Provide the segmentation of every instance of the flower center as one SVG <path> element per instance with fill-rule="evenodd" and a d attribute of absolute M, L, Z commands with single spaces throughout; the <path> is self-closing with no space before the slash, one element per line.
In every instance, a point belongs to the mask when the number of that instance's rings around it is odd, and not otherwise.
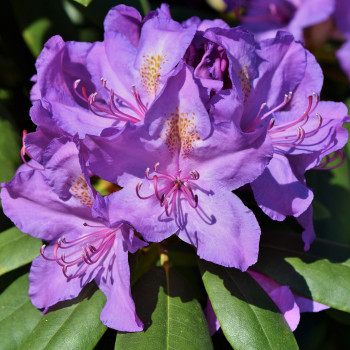
<path fill-rule="evenodd" d="M 159 200 L 161 207 L 164 207 L 167 216 L 171 216 L 174 210 L 177 200 L 180 197 L 181 193 L 193 209 L 198 206 L 198 196 L 194 194 L 192 187 L 193 186 L 192 182 L 198 180 L 200 176 L 196 170 L 191 171 L 188 176 L 184 176 L 180 168 L 176 176 L 160 172 L 158 170 L 159 163 L 154 164 L 154 171 L 156 174 L 151 178 L 149 175 L 150 168 L 147 168 L 145 173 L 148 180 L 153 181 L 154 193 L 148 196 L 144 197 L 140 195 L 141 185 L 142 187 L 142 180 L 136 187 L 136 193 L 139 198 L 144 200 L 155 196 Z M 162 182 L 161 188 L 158 188 L 160 182 Z"/>
<path fill-rule="evenodd" d="M 91 265 L 95 264 L 105 256 L 113 245 L 116 233 L 120 228 L 122 224 L 117 227 L 118 228 L 111 229 L 104 226 L 92 226 L 85 223 L 82 225 L 89 227 L 95 227 L 101 229 L 97 231 L 83 236 L 77 239 L 71 241 L 67 241 L 64 236 L 58 240 L 53 249 L 52 258 L 45 256 L 45 250 L 46 246 L 44 244 L 39 251 L 44 259 L 50 261 L 54 261 L 62 267 L 62 272 L 68 280 L 82 276 Z M 69 276 L 68 269 L 73 267 L 75 271 Z"/>
<path fill-rule="evenodd" d="M 76 80 L 73 84 L 74 91 L 79 98 L 88 103 L 88 108 L 96 115 L 103 118 L 126 122 L 129 121 L 135 124 L 140 121 L 143 120 L 147 111 L 147 107 L 142 102 L 140 95 L 135 86 L 132 87 L 132 91 L 136 104 L 134 105 L 119 95 L 115 93 L 113 89 L 107 86 L 107 80 L 101 77 L 101 83 L 103 87 L 110 95 L 106 103 L 96 100 L 98 95 L 97 91 L 87 96 L 86 87 L 84 86 L 81 87 L 81 94 L 78 90 L 78 87 L 81 81 L 80 79 Z M 125 107 L 131 110 L 136 117 L 130 114 L 124 112 L 119 108 Z"/>

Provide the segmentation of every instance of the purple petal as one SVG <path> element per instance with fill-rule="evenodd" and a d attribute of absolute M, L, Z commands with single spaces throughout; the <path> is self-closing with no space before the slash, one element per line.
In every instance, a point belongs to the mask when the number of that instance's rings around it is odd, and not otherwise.
<path fill-rule="evenodd" d="M 287 286 L 282 286 L 269 277 L 254 271 L 249 270 L 248 272 L 259 284 L 270 297 L 278 307 L 285 318 L 288 324 L 292 331 L 296 329 L 300 319 L 300 311 L 298 306 L 294 298 L 294 295 Z"/>
<path fill-rule="evenodd" d="M 214 311 L 211 303 L 209 297 L 207 300 L 207 305 L 205 309 L 204 310 L 205 317 L 208 324 L 209 330 L 211 336 L 215 334 L 221 327 Z"/>
<path fill-rule="evenodd" d="M 45 176 L 41 171 L 37 171 L 31 170 L 18 173 L 11 181 L 3 186 L 1 193 L 2 204 L 5 213 L 15 224 L 20 230 L 33 236 L 48 241 L 55 239 L 70 232 L 75 232 L 80 230 L 84 222 L 96 224 L 92 217 L 90 208 L 82 206 L 80 202 L 74 198 L 65 202 L 60 199 L 47 183 Z"/>
<path fill-rule="evenodd" d="M 307 251 L 311 248 L 309 247 L 316 237 L 314 229 L 313 220 L 313 209 L 311 204 L 308 209 L 297 218 L 298 223 L 302 226 L 304 230 L 302 234 L 302 238 L 304 243 L 305 243 L 304 250 Z"/>
<path fill-rule="evenodd" d="M 131 295 L 130 280 L 130 273 L 128 261 L 128 249 L 121 239 L 116 239 L 113 248 L 113 256 L 106 265 L 104 271 L 95 279 L 98 285 L 107 298 L 106 304 L 101 313 L 101 321 L 109 327 L 120 331 L 135 332 L 140 331 L 144 328 L 142 323 L 136 314 L 135 305 Z"/>
<path fill-rule="evenodd" d="M 185 28 L 180 24 L 168 18 L 162 18 L 153 18 L 146 22 L 142 29 L 140 41 L 138 48 L 138 52 L 135 64 L 135 68 L 139 71 L 141 84 L 140 89 L 141 95 L 147 96 L 150 101 L 158 94 L 165 82 L 164 76 L 170 73 L 182 59 L 196 32 L 196 26 Z M 176 41 L 176 45 L 172 44 Z"/>
<path fill-rule="evenodd" d="M 52 189 L 63 201 L 72 200 L 79 201 L 82 207 L 92 207 L 95 192 L 90 184 L 89 177 L 85 168 L 83 159 L 79 150 L 79 145 L 70 138 L 62 137 L 52 141 L 44 152 L 43 163 L 47 180 Z"/>
<path fill-rule="evenodd" d="M 273 219 L 280 221 L 284 220 L 287 215 L 298 216 L 304 212 L 310 205 L 313 198 L 313 194 L 300 180 L 292 170 L 288 160 L 284 155 L 275 152 L 274 156 L 260 177 L 255 180 L 251 185 L 254 192 L 255 199 L 262 210 Z"/>
<path fill-rule="evenodd" d="M 177 218 L 180 230 L 178 236 L 183 240 L 197 247 L 197 254 L 203 259 L 225 266 L 238 268 L 244 271 L 257 261 L 259 248 L 260 228 L 253 213 L 233 194 L 229 190 L 211 186 L 213 187 L 206 188 L 204 183 L 197 182 L 201 189 L 194 191 L 198 196 L 198 207 L 194 210 L 183 197 Z"/>
<path fill-rule="evenodd" d="M 135 8 L 124 5 L 119 5 L 112 8 L 108 13 L 104 21 L 104 26 L 105 32 L 117 32 L 125 35 L 132 44 L 137 47 L 139 40 L 140 35 L 141 25 L 142 18 L 140 14 Z"/>
<path fill-rule="evenodd" d="M 350 63 L 348 57 L 349 59 L 350 51 L 350 41 L 347 41 L 346 43 L 342 45 L 340 49 L 336 52 L 336 55 L 343 70 L 347 76 L 350 81 Z M 349 12 L 350 14 L 350 9 Z M 350 37 L 350 32 L 349 35 Z"/>
<path fill-rule="evenodd" d="M 166 216 L 164 209 L 165 208 L 160 206 L 160 203 L 155 196 L 146 200 L 143 200 L 138 197 L 136 193 L 136 188 L 139 182 L 139 178 L 129 182 L 123 189 L 106 197 L 105 197 L 109 222 L 113 225 L 124 221 L 130 223 L 143 237 L 146 241 L 159 242 L 167 238 L 178 231 L 178 227 L 174 218 Z M 142 194 L 146 196 L 154 193 L 153 183 L 147 180 L 142 187 Z"/>
<path fill-rule="evenodd" d="M 295 300 L 301 312 L 318 312 L 327 309 L 329 309 L 329 306 L 319 303 L 301 296 L 296 294 L 294 294 Z"/>

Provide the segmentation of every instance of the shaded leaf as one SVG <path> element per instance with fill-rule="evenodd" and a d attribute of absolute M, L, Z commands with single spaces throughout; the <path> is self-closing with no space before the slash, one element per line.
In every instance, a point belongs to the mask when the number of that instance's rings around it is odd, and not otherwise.
<path fill-rule="evenodd" d="M 120 350 L 136 349 L 141 350 L 147 349 L 151 350 L 176 349 L 182 350 L 184 349 L 189 350 L 196 349 L 200 350 L 213 349 L 207 324 L 203 312 L 199 303 L 193 296 L 192 291 L 185 280 L 171 268 L 167 274 L 163 268 L 154 268 L 141 278 L 135 285 L 133 291 L 133 295 L 136 305 L 137 314 L 144 323 L 145 327 L 145 331 L 136 333 L 126 333 L 118 332 L 116 342 L 115 349 Z"/>
<path fill-rule="evenodd" d="M 19 135 L 15 131 L 9 121 L 0 119 L 0 183 L 9 181 L 13 176 L 18 165 L 20 160 L 20 142 Z"/>
<path fill-rule="evenodd" d="M 39 255 L 41 244 L 42 246 L 42 241 L 25 234 L 20 231 L 15 227 L 13 227 L 5 231 L 0 234 L 0 276 L 8 272 L 26 264 L 32 261 L 35 257 Z"/>
<path fill-rule="evenodd" d="M 106 330 L 107 328 L 100 320 L 100 314 L 106 300 L 104 294 L 99 290 L 95 291 L 96 287 L 94 284 L 90 284 L 80 293 L 79 297 L 67 302 L 61 302 L 54 306 L 54 310 L 42 316 L 40 321 L 19 349 L 31 350 L 56 349 L 85 349 L 83 350 L 93 349 Z"/>
<path fill-rule="evenodd" d="M 58 34 L 62 36 L 66 40 L 74 40 L 76 37 L 76 30 L 65 10 L 63 5 L 63 1 L 49 0 L 32 0 L 29 2 L 25 0 L 12 0 L 11 2 L 18 25 L 19 28 L 22 32 L 22 36 L 33 55 L 37 56 L 40 52 L 45 42 L 52 36 Z"/>
<path fill-rule="evenodd" d="M 32 305 L 28 295 L 29 282 L 28 279 L 28 274 L 25 274 L 12 283 L 0 296 L 0 328 L 1 350 L 12 350 L 18 348 L 26 338 L 33 330 L 41 318 L 41 313 Z"/>
<path fill-rule="evenodd" d="M 298 349 L 296 341 L 291 330 L 277 307 L 269 297 L 259 285 L 248 273 L 244 273 L 237 269 L 231 268 L 227 268 L 201 260 L 200 265 L 203 281 L 207 291 L 213 307 L 222 329 L 227 339 L 236 350 L 261 349 L 274 349 L 278 350 L 283 349 Z"/>
<path fill-rule="evenodd" d="M 307 173 L 307 182 L 314 192 L 317 203 L 314 204 L 314 211 L 315 229 L 319 237 L 346 244 L 350 244 L 350 235 L 348 234 L 350 230 L 350 222 L 344 212 L 350 212 L 350 144 L 348 143 L 344 148 L 346 159 L 343 165 L 338 168 L 327 171 L 319 171 L 315 170 Z M 350 130 L 350 125 L 345 123 L 344 127 Z"/>
<path fill-rule="evenodd" d="M 269 233 L 262 236 L 260 253 L 258 263 L 253 267 L 269 276 L 283 285 L 288 285 L 295 292 L 313 300 L 343 311 L 350 312 L 350 247 L 322 239 L 318 239 L 313 243 L 309 252 L 304 252 L 300 235 L 289 233 Z"/>
<path fill-rule="evenodd" d="M 73 0 L 76 2 L 84 6 L 88 6 L 91 2 L 93 0 Z"/>

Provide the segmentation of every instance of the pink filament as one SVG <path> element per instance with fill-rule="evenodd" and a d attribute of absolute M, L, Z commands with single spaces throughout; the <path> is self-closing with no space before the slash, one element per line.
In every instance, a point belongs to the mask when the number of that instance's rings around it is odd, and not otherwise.
<path fill-rule="evenodd" d="M 268 133 L 272 139 L 273 146 L 288 147 L 295 147 L 301 144 L 305 139 L 314 135 L 319 131 L 322 125 L 323 120 L 321 116 L 316 113 L 316 116 L 318 120 L 317 126 L 311 131 L 305 133 L 304 127 L 310 120 L 309 114 L 313 112 L 316 108 L 319 102 L 319 96 L 314 93 L 313 95 L 308 97 L 308 105 L 306 111 L 297 120 L 268 128 Z M 284 132 L 293 132 L 294 131 L 297 133 L 293 135 L 283 135 Z M 315 104 L 313 107 L 313 102 L 315 99 Z"/>
<path fill-rule="evenodd" d="M 79 98 L 88 103 L 88 107 L 92 113 L 93 113 L 97 116 L 108 119 L 116 120 L 125 122 L 129 121 L 135 124 L 144 119 L 145 115 L 147 111 L 147 107 L 143 103 L 141 99 L 140 95 L 134 86 L 132 88 L 132 92 L 136 102 L 137 108 L 132 104 L 128 101 L 119 95 L 115 93 L 113 89 L 112 89 L 107 86 L 107 80 L 101 77 L 101 83 L 104 89 L 108 92 L 110 96 L 107 100 L 107 104 L 103 105 L 95 100 L 98 94 L 97 91 L 87 96 L 86 87 L 84 86 L 81 87 L 81 94 L 77 89 L 80 83 L 80 79 L 76 80 L 73 84 L 74 91 Z M 115 101 L 121 101 L 133 111 L 139 117 L 137 118 L 120 110 L 117 105 Z"/>
<path fill-rule="evenodd" d="M 139 198 L 144 200 L 151 198 L 155 196 L 159 201 L 162 208 L 164 205 L 165 211 L 167 216 L 171 216 L 174 210 L 178 196 L 182 193 L 192 208 L 196 208 L 198 205 L 198 196 L 194 194 L 194 193 L 191 187 L 191 182 L 199 179 L 199 173 L 195 170 L 190 172 L 189 176 L 183 176 L 181 170 L 178 171 L 178 175 L 176 177 L 172 175 L 160 172 L 158 169 L 159 163 L 156 163 L 154 167 L 154 172 L 158 175 L 155 175 L 151 178 L 149 175 L 150 168 L 147 168 L 145 173 L 148 180 L 153 181 L 154 193 L 145 197 L 141 196 L 140 192 L 142 184 L 141 181 L 136 187 L 136 193 Z M 158 185 L 159 180 L 164 180 L 168 183 L 159 190 Z"/>
<path fill-rule="evenodd" d="M 116 233 L 120 228 L 120 224 L 116 229 L 110 229 L 103 226 L 95 226 L 101 228 L 101 229 L 95 232 L 83 236 L 75 240 L 67 242 L 64 236 L 55 244 L 53 251 L 53 258 L 50 258 L 45 255 L 45 245 L 41 246 L 40 253 L 44 259 L 50 261 L 54 261 L 62 267 L 62 271 L 66 278 L 69 279 L 77 278 L 83 275 L 90 266 L 98 262 L 110 249 L 113 244 Z M 77 269 L 76 273 L 68 276 L 68 269 L 75 266 Z M 85 223 L 84 226 L 95 227 Z M 64 254 L 64 250 L 68 251 L 68 254 Z"/>
<path fill-rule="evenodd" d="M 338 150 L 334 152 L 333 156 L 331 156 L 327 155 L 325 160 L 320 163 L 320 165 L 312 169 L 319 170 L 331 170 L 339 167 L 345 162 L 346 158 L 345 154 L 343 150 Z M 328 167 L 329 164 L 335 162 L 333 161 L 338 161 L 338 163 L 336 165 Z"/>

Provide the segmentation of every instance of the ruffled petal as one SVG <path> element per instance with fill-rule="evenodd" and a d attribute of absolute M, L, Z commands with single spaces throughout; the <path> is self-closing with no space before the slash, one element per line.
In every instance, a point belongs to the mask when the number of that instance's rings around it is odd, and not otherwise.
<path fill-rule="evenodd" d="M 84 222 L 95 224 L 91 214 L 91 207 L 83 206 L 80 202 L 73 199 L 64 202 L 54 193 L 48 184 L 42 171 L 31 170 L 19 172 L 9 183 L 3 185 L 1 196 L 3 208 L 5 213 L 15 224 L 20 230 L 35 237 L 50 241 L 68 233 L 79 231 L 83 226 Z"/>
<path fill-rule="evenodd" d="M 101 313 L 101 321 L 109 327 L 120 331 L 135 332 L 143 330 L 143 324 L 136 314 L 135 305 L 131 295 L 130 280 L 130 273 L 128 259 L 128 250 L 122 239 L 116 239 L 113 248 L 113 255 L 110 260 L 108 265 L 104 271 L 100 275 L 96 277 L 96 281 L 99 287 L 106 296 L 107 300 L 106 304 Z"/>
<path fill-rule="evenodd" d="M 284 220 L 287 215 L 296 216 L 296 217 L 303 213 L 310 205 L 313 198 L 313 194 L 300 180 L 293 172 L 288 160 L 284 155 L 275 152 L 274 156 L 260 177 L 259 177 L 251 184 L 255 198 L 260 208 L 273 219 L 280 221 Z"/>
<path fill-rule="evenodd" d="M 142 18 L 140 14 L 135 8 L 124 5 L 119 5 L 112 8 L 108 13 L 104 21 L 104 26 L 105 32 L 117 32 L 125 35 L 132 44 L 137 47 L 139 40 L 140 36 L 141 24 Z"/>
<path fill-rule="evenodd" d="M 141 97 L 144 96 L 144 100 L 152 101 L 159 92 L 166 81 L 165 76 L 171 72 L 182 59 L 193 38 L 196 31 L 196 26 L 185 27 L 169 18 L 163 16 L 153 18 L 149 20 L 143 25 L 138 50 L 135 66 L 139 73 L 139 82 Z M 176 45 L 172 44 L 176 41 Z"/>
<path fill-rule="evenodd" d="M 177 235 L 183 240 L 197 247 L 197 254 L 204 259 L 225 266 L 238 268 L 244 271 L 257 261 L 259 248 L 260 228 L 253 213 L 233 194 L 229 190 L 211 187 L 209 191 L 199 189 L 195 190 L 195 194 L 198 195 L 198 207 L 194 210 L 183 197 L 177 209 L 176 218 L 180 229 Z"/>

